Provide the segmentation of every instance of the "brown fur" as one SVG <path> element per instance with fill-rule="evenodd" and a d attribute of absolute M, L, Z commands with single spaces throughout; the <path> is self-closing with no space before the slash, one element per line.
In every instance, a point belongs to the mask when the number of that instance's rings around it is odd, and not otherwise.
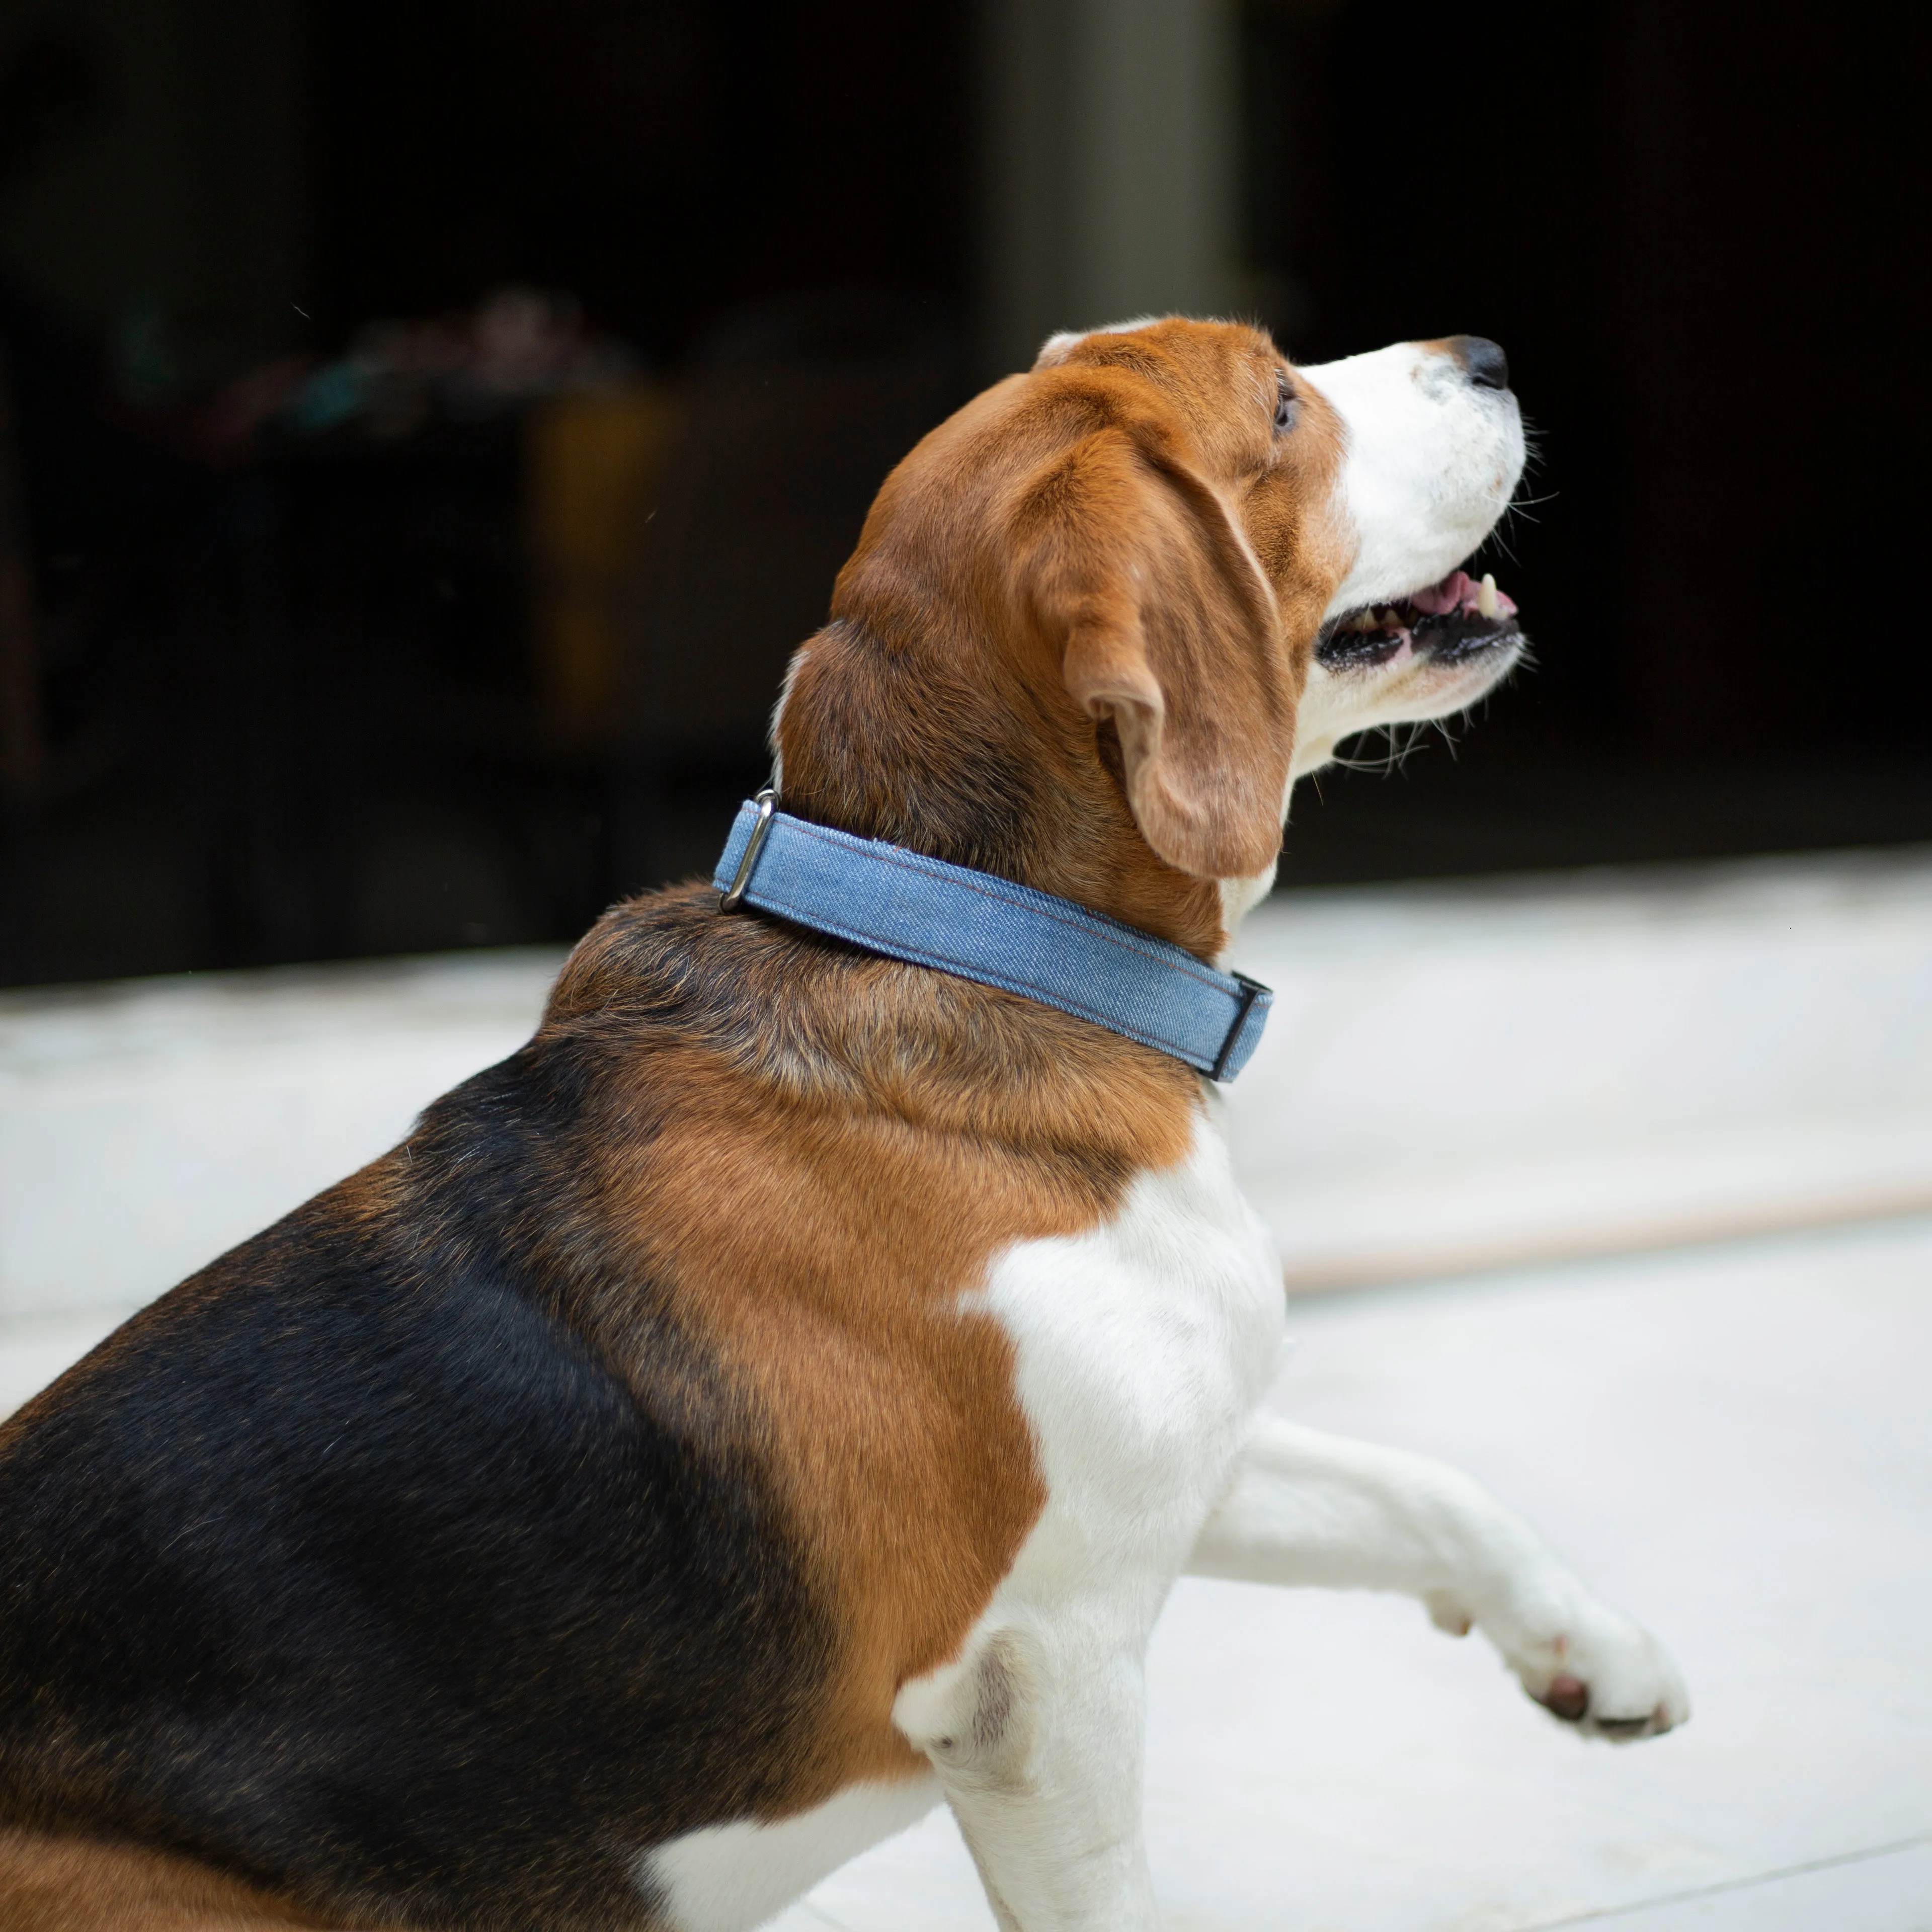
<path fill-rule="evenodd" d="M 320 1928 L 340 1924 L 300 1912 L 287 1903 L 194 1862 L 130 1845 L 101 1844 L 0 1828 L 0 1932 L 286 1932 L 289 1928 Z"/>
<path fill-rule="evenodd" d="M 694 1430 L 766 1477 L 834 1636 L 823 1678 L 777 1772 L 751 1779 L 757 1816 L 802 1810 L 855 1780 L 914 1774 L 921 1765 L 890 1722 L 897 1690 L 957 1652 L 1040 1510 L 1045 1497 L 1002 1329 L 961 1306 L 1006 1244 L 1088 1230 L 1115 1210 L 1134 1177 L 1185 1157 L 1199 1102 L 1198 1078 L 1182 1064 L 1040 1005 L 744 916 L 694 889 L 615 908 L 572 954 L 524 1060 L 574 1094 L 568 1128 L 545 1147 L 528 1254 L 547 1306 L 656 1414 L 687 1408 Z M 1325 403 L 1305 390 L 1292 434 L 1272 427 L 1284 366 L 1264 336 L 1236 326 L 1170 322 L 1132 337 L 1090 337 L 988 392 L 924 440 L 888 480 L 836 590 L 831 622 L 800 651 L 778 731 L 787 809 L 1059 893 L 1212 957 L 1225 942 L 1217 879 L 1262 872 L 1274 857 L 1308 652 L 1347 557 L 1332 507 L 1340 432 Z M 0 1932 L 115 1927 L 201 1932 L 293 1922 L 272 1899 L 175 1860 L 14 1834 L 0 1863 Z M 434 1109 L 410 1142 L 302 1214 L 371 1244 L 422 1226 Z M 698 1339 L 703 1384 L 678 1384 L 664 1335 Z M 81 1376 L 114 1372 L 113 1344 Z"/>

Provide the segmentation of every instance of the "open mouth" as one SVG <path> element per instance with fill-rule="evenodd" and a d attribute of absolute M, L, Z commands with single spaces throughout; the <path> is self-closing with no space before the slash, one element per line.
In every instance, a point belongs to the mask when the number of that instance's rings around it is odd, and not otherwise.
<path fill-rule="evenodd" d="M 1470 658 L 1520 636 L 1514 600 L 1497 588 L 1492 574 L 1474 580 L 1460 568 L 1432 586 L 1388 602 L 1364 606 L 1330 620 L 1318 636 L 1316 649 L 1318 659 L 1330 669 L 1359 669 L 1385 664 L 1406 653 L 1442 664 Z"/>

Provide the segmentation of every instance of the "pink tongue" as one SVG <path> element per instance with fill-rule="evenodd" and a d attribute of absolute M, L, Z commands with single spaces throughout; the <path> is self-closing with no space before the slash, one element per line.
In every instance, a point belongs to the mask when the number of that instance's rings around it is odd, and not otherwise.
<path fill-rule="evenodd" d="M 1414 594 L 1409 601 L 1420 611 L 1429 615 L 1442 616 L 1458 609 L 1466 600 L 1473 603 L 1477 591 L 1466 573 L 1459 569 L 1431 588 Z"/>
<path fill-rule="evenodd" d="M 1421 613 L 1438 616 L 1455 610 L 1472 614 L 1477 610 L 1480 586 L 1460 568 L 1430 589 L 1414 594 L 1408 601 Z M 1507 616 L 1515 615 L 1517 608 L 1511 597 L 1499 590 L 1496 592 L 1498 615 Z"/>

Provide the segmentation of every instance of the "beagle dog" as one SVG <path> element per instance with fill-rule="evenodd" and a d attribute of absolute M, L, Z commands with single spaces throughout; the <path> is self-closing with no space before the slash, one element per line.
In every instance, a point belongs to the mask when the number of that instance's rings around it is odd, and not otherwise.
<path fill-rule="evenodd" d="M 1180 1574 L 1412 1592 L 1445 1630 L 1481 1629 L 1533 1697 L 1586 1731 L 1624 1738 L 1665 1731 L 1688 1714 L 1672 1664 L 1468 1478 L 1417 1457 L 1316 1435 L 1263 1413 L 1286 1312 L 1275 1246 L 1234 1187 L 1215 1088 L 1187 1058 L 1052 1001 L 846 940 L 690 885 L 618 904 L 574 950 L 526 1046 L 430 1106 L 400 1147 L 214 1262 L 135 1318 L 0 1430 L 0 1926 L 8 1932 L 260 1932 L 284 1926 L 511 1932 L 724 1932 L 756 1926 L 859 1850 L 949 1802 L 1006 1932 L 1156 1925 L 1141 1829 L 1144 1652 Z M 774 728 L 779 799 L 790 822 L 1062 908 L 1206 982 L 1273 874 L 1291 784 L 1366 724 L 1445 715 L 1495 686 L 1521 648 L 1512 604 L 1461 571 L 1511 499 L 1525 446 L 1501 350 L 1461 337 L 1297 369 L 1252 328 L 1170 319 L 1064 337 L 931 433 L 886 481 L 821 629 L 795 654 Z"/>

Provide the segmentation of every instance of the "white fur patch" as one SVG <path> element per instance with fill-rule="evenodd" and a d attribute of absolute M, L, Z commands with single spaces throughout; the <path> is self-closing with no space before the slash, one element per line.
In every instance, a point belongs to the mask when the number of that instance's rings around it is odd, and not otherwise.
<path fill-rule="evenodd" d="M 1160 315 L 1146 314 L 1087 330 L 1058 332 L 1049 337 L 1042 345 L 1034 366 L 1037 368 L 1055 366 L 1064 361 L 1068 352 L 1091 336 L 1130 333 L 1148 327 L 1168 318 Z"/>
<path fill-rule="evenodd" d="M 976 1304 L 996 1316 L 1016 1345 L 1018 1394 L 1034 1432 L 1048 1501 L 1000 1594 L 1042 1600 L 1097 1580 L 1067 1566 L 1070 1551 L 1104 1552 L 1110 1588 L 1122 1564 L 1150 1564 L 1163 1594 L 1205 1512 L 1220 1498 L 1251 1414 L 1276 1371 L 1286 1316 L 1279 1252 L 1272 1234 L 1238 1192 L 1222 1125 L 1222 1098 L 1204 1089 L 1190 1156 L 1174 1168 L 1139 1175 L 1112 1219 L 1085 1234 L 1020 1244 L 995 1260 Z"/>
<path fill-rule="evenodd" d="M 1413 342 L 1300 370 L 1343 418 L 1347 438 L 1341 488 L 1359 547 L 1353 566 L 1328 609 L 1331 616 L 1376 600 L 1397 598 L 1436 582 L 1472 554 L 1508 506 L 1522 470 L 1526 451 L 1519 410 L 1513 394 L 1473 385 L 1454 356 Z"/>
<path fill-rule="evenodd" d="M 770 1824 L 740 1821 L 695 1832 L 656 1849 L 640 1859 L 639 1877 L 645 1889 L 661 1894 L 678 1932 L 749 1932 L 860 1852 L 919 1821 L 939 1802 L 941 1792 L 934 1778 L 924 1775 L 906 1780 L 856 1784 L 808 1811 Z"/>
<path fill-rule="evenodd" d="M 1472 556 L 1508 504 L 1521 474 L 1526 452 L 1520 412 L 1513 394 L 1471 383 L 1458 358 L 1444 350 L 1412 342 L 1299 371 L 1338 411 L 1346 434 L 1338 507 L 1357 546 L 1351 568 L 1328 605 L 1328 618 L 1374 603 L 1395 601 L 1436 582 Z M 1405 644 L 1393 657 L 1374 665 L 1330 668 L 1318 656 L 1311 666 L 1298 712 L 1292 776 L 1301 776 L 1330 762 L 1342 740 L 1375 726 L 1442 718 L 1466 708 L 1496 684 L 1518 659 L 1520 643 L 1445 664 Z"/>
<path fill-rule="evenodd" d="M 1264 1414 L 1245 1446 L 1231 1492 L 1204 1528 L 1189 1565 L 1192 1574 L 1280 1585 L 1399 1591 L 1421 1599 L 1439 1627 L 1460 1634 L 1477 1627 L 1492 1641 L 1533 1698 L 1546 1700 L 1560 1675 L 1588 1689 L 1584 1728 L 1623 1738 L 1657 1734 L 1689 1716 L 1689 1698 L 1675 1666 L 1649 1633 L 1598 1601 L 1527 1526 L 1462 1472 L 1413 1454 L 1324 1435 Z"/>
<path fill-rule="evenodd" d="M 1236 1189 L 1215 1096 L 1207 1094 L 1187 1160 L 1135 1180 L 1116 1216 L 1084 1235 L 1022 1243 L 998 1258 L 972 1304 L 995 1316 L 1016 1346 L 1016 1384 L 1048 1493 L 1043 1511 L 957 1660 L 901 1690 L 894 1718 L 910 1741 L 930 1754 L 987 1882 L 1012 1923 L 1152 1927 L 1155 1917 L 1138 1837 L 1142 1748 L 1142 1662 L 1152 1625 L 1206 1516 L 1226 1489 L 1252 1413 L 1277 1366 L 1286 1312 L 1275 1241 Z"/>

